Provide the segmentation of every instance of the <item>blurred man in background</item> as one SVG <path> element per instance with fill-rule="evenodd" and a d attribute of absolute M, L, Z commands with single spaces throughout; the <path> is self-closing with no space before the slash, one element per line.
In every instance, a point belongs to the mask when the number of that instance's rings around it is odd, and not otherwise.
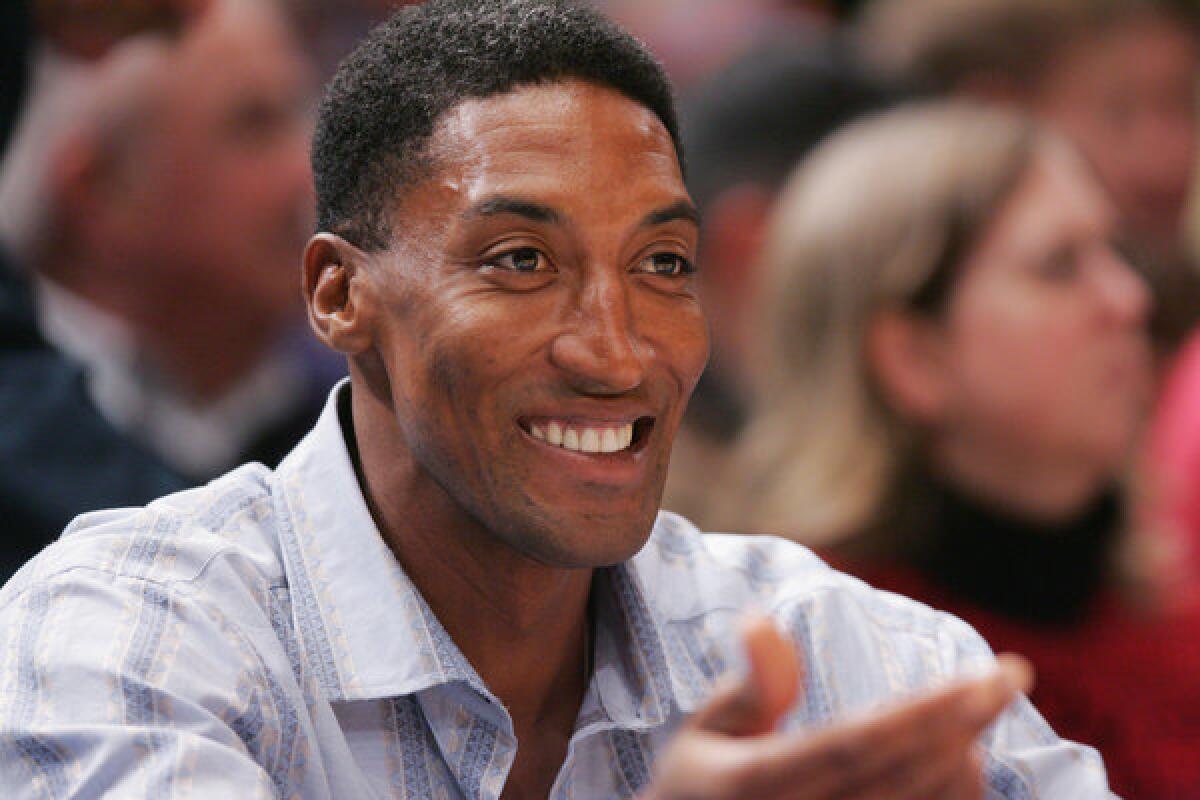
<path fill-rule="evenodd" d="M 863 49 L 888 76 L 925 92 L 960 94 L 1020 106 L 1062 130 L 1081 148 L 1113 198 L 1121 217 L 1120 244 L 1151 283 L 1157 305 L 1150 327 L 1160 354 L 1170 354 L 1200 317 L 1200 282 L 1183 246 L 1185 215 L 1196 156 L 1196 96 L 1200 56 L 1195 8 L 1191 3 L 1159 0 L 878 0 L 867 7 L 861 23 Z"/>
<path fill-rule="evenodd" d="M 126 55 L 82 81 L 90 97 L 75 97 L 74 120 L 51 146 L 43 210 L 29 219 L 21 259 L 33 269 L 41 328 L 53 344 L 86 367 L 90 394 L 107 417 L 191 480 L 204 480 L 245 461 L 276 462 L 311 425 L 326 387 L 312 376 L 297 345 L 289 350 L 286 341 L 300 315 L 296 254 L 310 228 L 311 191 L 307 163 L 308 69 L 279 10 L 265 0 L 219 0 L 175 48 Z"/>
<path fill-rule="evenodd" d="M 0 246 L 0 516 L 6 523 L 0 547 L 0 578 L 4 579 L 53 538 L 76 513 L 103 506 L 135 504 L 186 484 L 163 463 L 116 429 L 99 413 L 85 391 L 79 369 L 46 341 L 37 326 L 33 297 L 18 266 Z M 39 4 L 38 29 L 29 3 L 17 0 L 0 5 L 0 147 L 6 148 L 28 98 L 27 85 L 37 33 L 43 34 L 42 50 L 59 52 L 72 59 L 94 59 L 127 37 L 143 33 L 175 33 L 193 23 L 205 11 L 205 0 L 134 0 L 97 5 L 46 1 Z M 89 30 L 86 49 L 70 32 Z"/>

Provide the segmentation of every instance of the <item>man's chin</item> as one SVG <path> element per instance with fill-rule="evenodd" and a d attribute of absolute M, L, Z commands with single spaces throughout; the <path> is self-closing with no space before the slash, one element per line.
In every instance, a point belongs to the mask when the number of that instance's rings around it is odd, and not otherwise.
<path fill-rule="evenodd" d="M 508 540 L 527 556 L 548 566 L 567 569 L 587 569 L 611 566 L 628 560 L 643 548 L 650 535 L 656 516 L 655 512 L 605 516 L 587 515 L 540 521 L 537 525 L 523 527 L 520 534 Z"/>

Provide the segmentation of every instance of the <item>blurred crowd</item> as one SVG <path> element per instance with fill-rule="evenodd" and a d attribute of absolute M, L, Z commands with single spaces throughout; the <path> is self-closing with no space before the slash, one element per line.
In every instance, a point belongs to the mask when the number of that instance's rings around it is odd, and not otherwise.
<path fill-rule="evenodd" d="M 1197 144 L 1200 14 L 1192 3 L 1166 0 L 608 0 L 599 5 L 648 42 L 671 72 L 680 94 L 689 188 L 704 217 L 699 281 L 711 328 L 712 356 L 678 439 L 664 504 L 708 529 L 780 534 L 809 545 L 844 570 L 963 617 L 994 647 L 1030 656 L 1040 677 L 1032 699 L 1062 735 L 1098 747 L 1119 795 L 1138 798 L 1200 798 L 1200 274 L 1193 197 Z M 306 431 L 344 366 L 314 345 L 303 318 L 298 257 L 314 224 L 307 154 L 311 110 L 323 80 L 364 31 L 396 5 L 386 0 L 216 0 L 179 22 L 134 19 L 135 3 L 96 4 L 47 0 L 0 26 L 40 31 L 23 58 L 29 77 L 0 172 L 0 511 L 6 536 L 0 563 L 6 577 L 81 511 L 142 502 L 252 460 L 274 465 Z M 118 24 L 155 30 L 111 44 L 105 33 Z"/>

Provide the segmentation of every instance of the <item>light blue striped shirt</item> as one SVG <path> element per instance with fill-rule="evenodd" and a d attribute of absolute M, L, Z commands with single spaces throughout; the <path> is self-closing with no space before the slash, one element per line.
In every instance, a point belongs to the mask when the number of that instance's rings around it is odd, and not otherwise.
<path fill-rule="evenodd" d="M 83 516 L 0 592 L 0 797 L 6 798 L 483 798 L 499 798 L 517 747 L 509 715 L 472 669 L 386 547 L 364 504 L 339 423 L 336 391 L 316 427 L 276 471 L 249 465 L 197 490 L 166 497 L 143 509 L 105 511 Z M 664 512 L 644 549 L 628 563 L 601 572 L 596 583 L 595 672 L 552 795 L 554 799 L 628 797 L 647 785 L 655 758 L 683 717 L 703 702 L 724 672 L 737 668 L 736 625 L 749 608 L 768 612 L 795 638 L 809 667 L 804 697 L 786 724 L 803 732 L 986 666 L 992 657 L 979 637 L 957 620 L 832 571 L 802 547 L 772 538 L 702 535 L 683 519 Z M 1058 740 L 1027 702 L 1020 701 L 987 733 L 985 765 L 991 798 L 1109 798 L 1102 767 L 1094 751 Z"/>

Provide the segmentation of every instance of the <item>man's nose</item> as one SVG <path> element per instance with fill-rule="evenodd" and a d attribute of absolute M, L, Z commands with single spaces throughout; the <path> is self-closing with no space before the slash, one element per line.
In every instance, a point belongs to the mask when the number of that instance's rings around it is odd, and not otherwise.
<path fill-rule="evenodd" d="M 645 379 L 651 347 L 638 335 L 628 287 L 621 277 L 609 276 L 589 283 L 581 289 L 570 313 L 572 318 L 568 328 L 553 341 L 550 352 L 551 362 L 564 372 L 577 390 L 588 394 L 611 395 L 627 393 L 637 388 Z"/>

